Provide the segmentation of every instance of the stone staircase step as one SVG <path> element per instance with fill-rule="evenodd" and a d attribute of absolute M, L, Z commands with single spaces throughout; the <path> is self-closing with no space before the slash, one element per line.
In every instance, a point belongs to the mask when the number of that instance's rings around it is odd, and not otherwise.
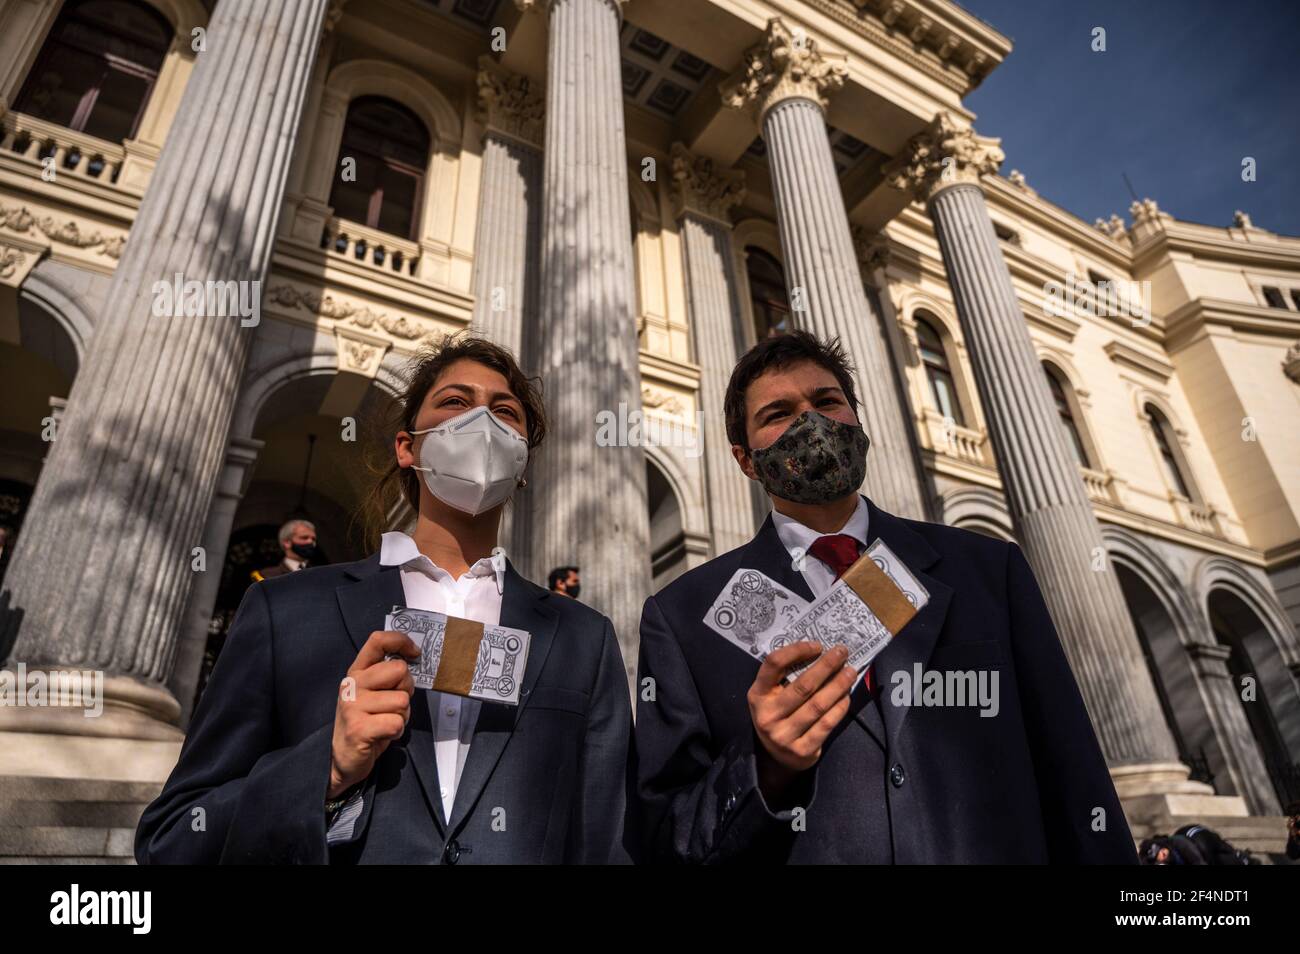
<path fill-rule="evenodd" d="M 42 826 L 20 827 L 0 824 L 0 857 L 92 856 L 113 859 L 133 858 L 134 828 L 110 827 L 72 827 Z"/>
<path fill-rule="evenodd" d="M 0 857 L 0 866 L 11 865 L 113 865 L 136 865 L 134 858 L 82 856 L 16 856 L 14 857 Z"/>
<path fill-rule="evenodd" d="M 161 783 L 114 780 L 53 778 L 47 777 L 0 775 L 0 800 L 27 801 L 76 801 L 149 803 L 161 792 Z"/>
<path fill-rule="evenodd" d="M 148 803 L 108 801 L 50 801 L 16 800 L 0 797 L 0 824 L 16 827 L 135 828 Z"/>

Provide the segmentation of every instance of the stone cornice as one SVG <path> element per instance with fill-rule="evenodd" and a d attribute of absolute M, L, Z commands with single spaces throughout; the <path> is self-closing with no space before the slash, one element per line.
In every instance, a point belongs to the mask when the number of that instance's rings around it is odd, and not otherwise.
<path fill-rule="evenodd" d="M 1172 218 L 1162 222 L 1162 227 L 1149 232 L 1147 236 L 1136 244 L 1132 259 L 1134 272 L 1140 271 L 1153 259 L 1162 259 L 1171 252 L 1185 252 L 1198 260 L 1213 259 L 1239 266 L 1300 272 L 1300 238 L 1281 235 L 1275 242 L 1243 241 L 1232 239 L 1229 229 L 1184 222 Z"/>
<path fill-rule="evenodd" d="M 1132 264 L 1132 254 L 1129 246 L 1089 225 L 1074 214 L 1037 194 L 1017 187 L 1001 176 L 988 176 L 982 182 L 993 209 L 1003 205 L 1010 214 L 1028 223 L 1036 225 L 1075 248 L 1124 271 L 1130 271 Z"/>
<path fill-rule="evenodd" d="M 938 192 L 950 186 L 967 183 L 978 185 L 982 176 L 995 173 L 1005 158 L 998 139 L 977 135 L 971 127 L 960 124 L 948 111 L 940 111 L 926 130 L 912 138 L 897 156 L 884 165 L 882 172 L 886 182 L 895 189 L 909 193 L 926 203 Z"/>
<path fill-rule="evenodd" d="M 1195 551 L 1220 555 L 1236 561 L 1254 566 L 1262 567 L 1266 564 L 1263 553 L 1257 549 L 1215 536 L 1210 536 L 1152 516 L 1124 509 L 1119 505 L 1103 503 L 1094 499 L 1092 503 L 1093 510 L 1099 521 L 1149 535 L 1185 546 Z"/>
<path fill-rule="evenodd" d="M 537 83 L 525 76 L 509 72 L 487 56 L 479 58 L 479 71 L 477 75 L 477 108 L 479 121 L 488 129 L 499 132 L 535 147 L 540 147 L 544 129 L 545 107 L 544 96 Z"/>
<path fill-rule="evenodd" d="M 961 95 L 970 92 L 1011 52 L 1010 40 L 955 5 L 941 0 L 802 0 L 809 6 L 885 50 L 902 62 Z"/>
<path fill-rule="evenodd" d="M 1286 339 L 1293 339 L 1300 335 L 1300 317 L 1293 312 L 1230 300 L 1207 298 L 1196 298 L 1185 303 L 1165 316 L 1165 346 L 1170 353 L 1174 353 L 1195 337 L 1197 330 L 1212 326 L 1264 336 Z"/>
<path fill-rule="evenodd" d="M 829 95 L 842 87 L 848 75 L 844 54 L 827 53 L 800 27 L 791 28 L 778 18 L 768 20 L 764 39 L 745 52 L 742 69 L 719 85 L 723 103 L 730 108 L 750 110 L 760 123 L 769 109 L 787 99 L 802 98 L 814 101 L 825 109 Z"/>
<path fill-rule="evenodd" d="M 1125 365 L 1130 368 L 1157 378 L 1166 382 L 1173 374 L 1175 369 L 1173 365 L 1163 358 L 1151 355 L 1118 340 L 1112 340 L 1102 348 L 1112 362 Z"/>
<path fill-rule="evenodd" d="M 702 374 L 700 366 L 691 362 L 676 359 L 641 348 L 639 352 L 639 362 L 643 379 L 649 378 L 661 383 L 671 384 L 689 389 L 698 389 Z"/>
<path fill-rule="evenodd" d="M 544 14 L 548 13 L 552 0 L 514 0 L 516 8 L 523 13 L 527 13 L 535 11 Z M 629 0 L 604 0 L 612 7 L 621 19 L 624 7 Z"/>
<path fill-rule="evenodd" d="M 671 149 L 671 193 L 675 214 L 679 217 L 689 211 L 715 220 L 730 226 L 729 209 L 743 201 L 745 195 L 744 174 L 741 170 L 717 168 L 711 158 L 691 154 L 681 142 L 673 142 Z"/>

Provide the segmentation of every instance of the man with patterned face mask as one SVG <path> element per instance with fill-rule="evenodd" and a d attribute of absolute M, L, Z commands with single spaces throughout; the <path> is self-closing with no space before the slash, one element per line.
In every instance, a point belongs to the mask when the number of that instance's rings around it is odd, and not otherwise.
<path fill-rule="evenodd" d="M 870 441 L 859 423 L 853 373 L 840 345 L 797 332 L 764 340 L 742 357 L 731 377 L 724 403 L 728 442 L 742 472 L 766 491 L 773 510 L 752 541 L 686 573 L 646 602 L 641 623 L 640 685 L 655 687 L 639 696 L 634 745 L 641 829 L 647 857 L 678 862 L 864 863 L 1137 863 L 1134 845 L 1098 744 L 1034 577 L 1018 546 L 954 528 L 895 517 L 860 493 Z M 849 652 L 779 635 L 809 604 L 826 593 L 875 541 L 881 541 L 928 597 L 867 666 L 848 665 Z"/>

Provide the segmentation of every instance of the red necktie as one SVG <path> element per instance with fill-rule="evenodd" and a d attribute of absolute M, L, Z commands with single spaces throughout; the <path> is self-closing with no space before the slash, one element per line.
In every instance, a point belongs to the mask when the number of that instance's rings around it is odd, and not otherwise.
<path fill-rule="evenodd" d="M 836 581 L 859 559 L 859 542 L 848 534 L 836 534 L 818 537 L 809 548 L 808 553 L 828 566 L 834 572 Z M 868 692 L 872 691 L 872 667 L 869 666 L 863 677 L 863 683 Z"/>

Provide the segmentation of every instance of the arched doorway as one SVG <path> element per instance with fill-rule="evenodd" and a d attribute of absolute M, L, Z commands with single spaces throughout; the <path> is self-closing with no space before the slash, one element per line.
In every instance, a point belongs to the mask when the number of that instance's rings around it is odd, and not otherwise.
<path fill-rule="evenodd" d="M 652 579 L 652 588 L 655 593 L 689 568 L 687 537 L 684 528 L 681 504 L 669 479 L 662 469 L 647 454 L 646 461 Z"/>
<path fill-rule="evenodd" d="M 262 444 L 252 477 L 235 513 L 195 694 L 196 703 L 216 662 L 241 601 L 252 581 L 251 572 L 276 565 L 284 554 L 278 538 L 280 527 L 293 518 L 309 521 L 316 527 L 320 563 L 350 562 L 368 555 L 360 513 L 363 498 L 392 452 L 388 424 L 393 407 L 392 398 L 380 388 L 350 374 L 328 373 L 297 377 L 286 382 L 265 400 L 257 415 L 251 436 Z"/>
<path fill-rule="evenodd" d="M 1115 571 L 1123 593 L 1167 724 L 1177 746 L 1180 760 L 1191 769 L 1190 779 L 1212 785 L 1219 796 L 1239 794 L 1204 702 L 1198 682 L 1176 623 L 1157 594 L 1137 572 L 1122 563 L 1114 563 Z"/>
<path fill-rule="evenodd" d="M 4 381 L 5 400 L 0 401 L 0 584 L 4 576 L 50 444 L 57 435 L 57 423 L 79 366 L 78 347 L 60 320 L 31 301 L 8 294 L 0 302 L 0 380 Z"/>
<path fill-rule="evenodd" d="M 1265 623 L 1246 601 L 1230 589 L 1219 587 L 1209 593 L 1207 609 L 1214 634 L 1219 643 L 1229 650 L 1228 663 L 1249 725 L 1278 798 L 1283 805 L 1300 798 L 1300 706 L 1294 681 Z"/>

